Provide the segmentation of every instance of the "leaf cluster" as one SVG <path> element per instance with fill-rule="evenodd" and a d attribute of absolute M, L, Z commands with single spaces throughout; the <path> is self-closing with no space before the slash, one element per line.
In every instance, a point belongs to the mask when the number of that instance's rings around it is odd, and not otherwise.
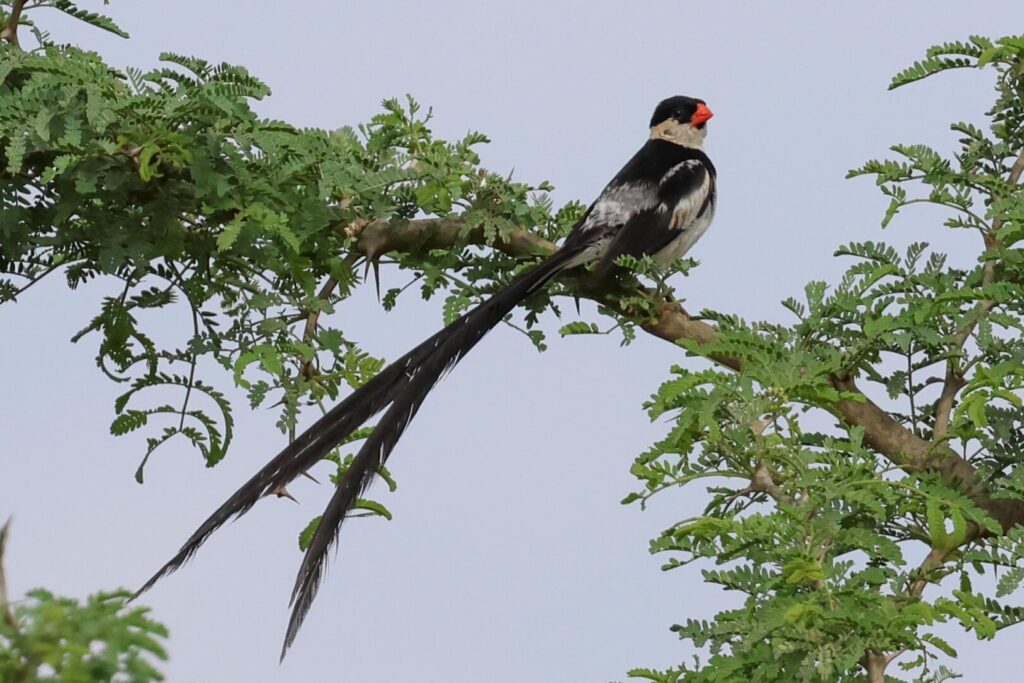
<path fill-rule="evenodd" d="M 114 435 L 148 431 L 146 452 L 136 478 L 153 452 L 177 436 L 196 447 L 209 466 L 223 459 L 232 440 L 233 408 L 220 387 L 225 374 L 246 392 L 251 406 L 277 405 L 281 431 L 292 434 L 303 407 L 319 407 L 371 378 L 383 361 L 358 345 L 333 318 L 337 307 L 365 279 L 356 266 L 361 259 L 395 266 L 409 274 L 409 285 L 384 292 L 383 303 L 389 310 L 414 282 L 423 298 L 444 294 L 444 317 L 450 320 L 530 264 L 471 245 L 481 233 L 489 245 L 524 227 L 551 241 L 566 233 L 582 210 L 575 204 L 556 211 L 546 193 L 550 186 L 520 183 L 481 168 L 477 149 L 487 138 L 475 132 L 453 142 L 433 137 L 430 118 L 413 99 L 384 101 L 382 112 L 363 125 L 332 130 L 302 129 L 257 115 L 255 106 L 271 89 L 243 68 L 170 53 L 160 55 L 164 65 L 149 71 L 114 69 L 93 52 L 53 43 L 43 34 L 32 51 L 0 43 L 0 303 L 18 301 L 39 280 L 57 273 L 73 290 L 91 284 L 106 295 L 74 340 L 96 339 L 96 365 L 112 380 L 127 386 L 115 405 Z M 381 220 L 400 225 L 418 216 L 443 217 L 458 212 L 465 226 L 455 247 L 431 248 L 428 243 L 385 257 L 358 247 L 362 229 Z M 109 20 L 60 2 L 27 4 L 22 25 L 31 26 L 36 9 L 52 5 L 103 29 L 120 32 Z M 551 300 L 540 296 L 530 304 L 525 323 L 532 341 L 543 347 L 543 333 L 534 327 Z M 157 322 L 181 319 L 180 333 L 169 338 Z"/>
<path fill-rule="evenodd" d="M 91 595 L 82 603 L 74 599 L 58 597 L 43 589 L 36 589 L 13 607 L 14 625 L 0 620 L 0 680 L 31 683 L 57 680 L 69 683 L 94 683 L 103 682 L 146 683 L 165 680 L 154 664 L 168 658 L 162 642 L 168 637 L 166 628 L 150 619 L 145 608 L 124 606 L 130 593 L 121 591 Z"/>
<path fill-rule="evenodd" d="M 669 420 L 667 436 L 637 458 L 631 470 L 642 486 L 624 500 L 646 505 L 670 491 L 704 482 L 708 502 L 700 515 L 676 523 L 651 542 L 651 552 L 665 557 L 666 571 L 701 563 L 703 581 L 738 596 L 710 619 L 689 618 L 672 628 L 699 656 L 669 671 L 634 670 L 634 677 L 655 681 L 864 681 L 869 660 L 880 655 L 892 660 L 884 680 L 901 680 L 895 668 L 917 680 L 944 680 L 955 675 L 944 664 L 957 653 L 938 633 L 942 624 L 954 624 L 983 640 L 1022 620 L 1024 609 L 1011 600 L 1022 579 L 1019 528 L 994 519 L 997 502 L 1024 501 L 1020 469 L 1024 427 L 1024 277 L 1020 256 L 1024 198 L 1019 182 L 1024 163 L 1024 38 L 973 39 L 940 46 L 893 80 L 893 88 L 956 67 L 988 67 L 996 73 L 996 94 L 987 131 L 958 122 L 959 148 L 948 158 L 921 144 L 893 146 L 899 160 L 870 161 L 850 176 L 871 175 L 890 201 L 883 227 L 909 204 L 930 204 L 948 212 L 944 228 L 978 232 L 977 262 L 968 268 L 951 267 L 947 256 L 918 241 L 901 253 L 882 242 L 851 243 L 836 251 L 852 263 L 837 283 L 814 282 L 783 304 L 796 318 L 791 324 L 755 323 L 710 311 L 701 314 L 718 324 L 718 338 L 710 343 L 682 342 L 691 355 L 729 360 L 739 370 L 677 368 L 647 404 L 652 418 Z M 864 429 L 844 421 L 848 406 L 869 400 L 881 405 L 905 439 L 926 442 L 932 455 L 922 459 L 866 439 Z M 998 576 L 996 595 L 982 588 Z M 975 472 L 970 481 L 951 472 Z"/>

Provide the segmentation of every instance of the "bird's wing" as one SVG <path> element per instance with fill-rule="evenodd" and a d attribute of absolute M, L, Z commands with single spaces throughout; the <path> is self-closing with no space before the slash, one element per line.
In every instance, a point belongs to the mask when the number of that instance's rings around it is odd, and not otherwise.
<path fill-rule="evenodd" d="M 608 269 L 619 256 L 627 255 L 639 258 L 646 255 L 653 256 L 667 247 L 706 214 L 714 200 L 714 176 L 699 159 L 689 159 L 672 167 L 656 184 L 647 184 L 647 199 L 635 203 L 627 218 L 602 251 L 598 271 Z"/>

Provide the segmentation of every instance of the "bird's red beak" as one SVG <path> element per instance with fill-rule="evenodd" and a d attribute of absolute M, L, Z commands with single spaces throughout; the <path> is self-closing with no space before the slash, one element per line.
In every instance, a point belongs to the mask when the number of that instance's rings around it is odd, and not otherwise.
<path fill-rule="evenodd" d="M 713 113 L 704 103 L 699 103 L 695 112 L 692 116 L 690 121 L 692 125 L 699 125 L 704 123 L 713 117 Z"/>

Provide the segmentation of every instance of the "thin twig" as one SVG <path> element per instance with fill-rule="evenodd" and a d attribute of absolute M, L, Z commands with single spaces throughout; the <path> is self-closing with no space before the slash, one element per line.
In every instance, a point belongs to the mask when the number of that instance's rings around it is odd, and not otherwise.
<path fill-rule="evenodd" d="M 937 442 L 947 436 L 954 401 L 959 391 L 966 383 L 956 370 L 952 358 L 947 363 L 947 368 L 942 391 L 936 405 L 936 416 L 932 439 Z"/>
<path fill-rule="evenodd" d="M 906 356 L 907 360 L 907 374 L 908 394 L 910 406 L 910 412 L 912 431 L 918 435 L 918 425 L 913 378 L 913 365 L 912 360 L 913 356 L 912 341 Z"/>
<path fill-rule="evenodd" d="M 306 322 L 302 337 L 303 342 L 309 344 L 315 335 L 321 310 L 312 310 L 306 316 Z M 321 300 L 327 301 L 339 283 L 333 276 L 329 276 L 322 286 L 316 297 Z M 309 379 L 313 374 L 313 363 L 316 357 L 315 353 L 313 358 L 302 362 L 299 369 L 299 376 Z M 297 503 L 299 502 L 290 494 L 283 485 L 270 492 L 278 497 L 285 497 Z M 352 252 L 346 257 L 345 262 L 348 267 L 352 267 L 359 257 L 356 253 Z M 289 444 L 295 440 L 295 424 L 289 426 Z M 320 483 L 307 471 L 302 474 L 315 482 Z"/>
<path fill-rule="evenodd" d="M 44 272 L 33 278 L 27 283 L 16 291 L 14 293 L 10 298 L 10 300 L 15 300 L 22 294 L 44 278 L 59 268 L 59 265 L 47 268 Z M 60 265 L 66 265 L 65 263 Z"/>
<path fill-rule="evenodd" d="M 308 344 L 315 335 L 321 310 L 312 310 L 306 316 L 306 322 L 301 340 Z M 323 301 L 327 301 L 339 283 L 333 276 L 329 276 L 322 286 L 316 297 Z M 307 378 L 312 377 L 312 368 L 313 358 L 302 363 L 300 367 L 300 376 Z M 351 268 L 360 257 L 353 251 L 345 259 L 346 266 Z"/>
<path fill-rule="evenodd" d="M 317 309 L 309 312 L 306 317 L 306 322 L 302 336 L 302 341 L 307 344 L 310 344 L 317 331 L 319 315 L 321 311 Z M 338 284 L 338 282 L 333 276 L 329 276 L 318 293 L 317 298 L 326 302 Z M 299 376 L 308 379 L 312 377 L 313 373 L 313 364 L 316 357 L 315 352 L 313 357 L 302 362 L 299 369 Z"/>
<path fill-rule="evenodd" d="M 184 398 L 180 412 L 179 430 L 183 429 L 194 384 L 197 361 L 197 355 L 194 350 L 191 355 L 190 368 L 189 375 Z M 199 337 L 198 313 L 194 305 L 190 304 L 195 338 Z"/>
<path fill-rule="evenodd" d="M 943 206 L 952 210 L 962 212 L 974 221 L 974 227 L 980 230 L 985 230 L 989 228 L 988 224 L 979 216 L 970 210 L 958 205 L 948 202 L 935 201 L 929 197 L 923 197 L 905 201 L 903 205 L 908 205 L 920 203 Z"/>
<path fill-rule="evenodd" d="M 978 302 L 974 308 L 968 320 L 954 336 L 951 348 L 953 352 L 947 362 L 944 385 L 936 406 L 936 415 L 933 433 L 933 441 L 937 443 L 946 438 L 954 403 L 959 390 L 965 385 L 964 372 L 960 366 L 961 354 L 964 346 L 980 320 L 996 305 L 995 301 L 986 299 Z M 1024 151 L 1021 151 L 1010 170 L 1007 180 L 1010 187 L 1017 186 L 1024 171 Z M 991 232 L 984 234 L 986 251 L 1000 246 L 995 235 L 1002 226 L 1003 222 L 999 217 L 992 221 Z M 996 263 L 994 259 L 988 259 L 982 268 L 982 288 L 995 282 Z"/>

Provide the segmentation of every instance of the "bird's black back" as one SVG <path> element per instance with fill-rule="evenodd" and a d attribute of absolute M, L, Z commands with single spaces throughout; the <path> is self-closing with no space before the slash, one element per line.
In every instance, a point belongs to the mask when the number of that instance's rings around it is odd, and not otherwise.
<path fill-rule="evenodd" d="M 649 139 L 624 166 L 610 182 L 609 186 L 662 178 L 670 169 L 685 161 L 694 160 L 701 162 L 714 176 L 716 170 L 708 155 L 701 150 L 683 146 L 661 139 Z"/>
<path fill-rule="evenodd" d="M 596 207 L 620 190 L 633 186 L 638 189 L 633 198 L 640 197 L 646 192 L 650 193 L 649 206 L 628 208 L 625 214 L 634 215 L 652 207 L 655 203 L 673 198 L 663 196 L 664 191 L 660 186 L 661 181 L 671 169 L 688 160 L 698 161 L 715 178 L 716 170 L 708 155 L 699 149 L 685 147 L 660 139 L 649 139 L 611 180 L 567 238 L 565 247 L 578 242 L 593 240 L 592 230 L 617 230 L 623 223 L 596 225 L 590 220 Z M 685 188 L 676 188 L 680 191 Z"/>

